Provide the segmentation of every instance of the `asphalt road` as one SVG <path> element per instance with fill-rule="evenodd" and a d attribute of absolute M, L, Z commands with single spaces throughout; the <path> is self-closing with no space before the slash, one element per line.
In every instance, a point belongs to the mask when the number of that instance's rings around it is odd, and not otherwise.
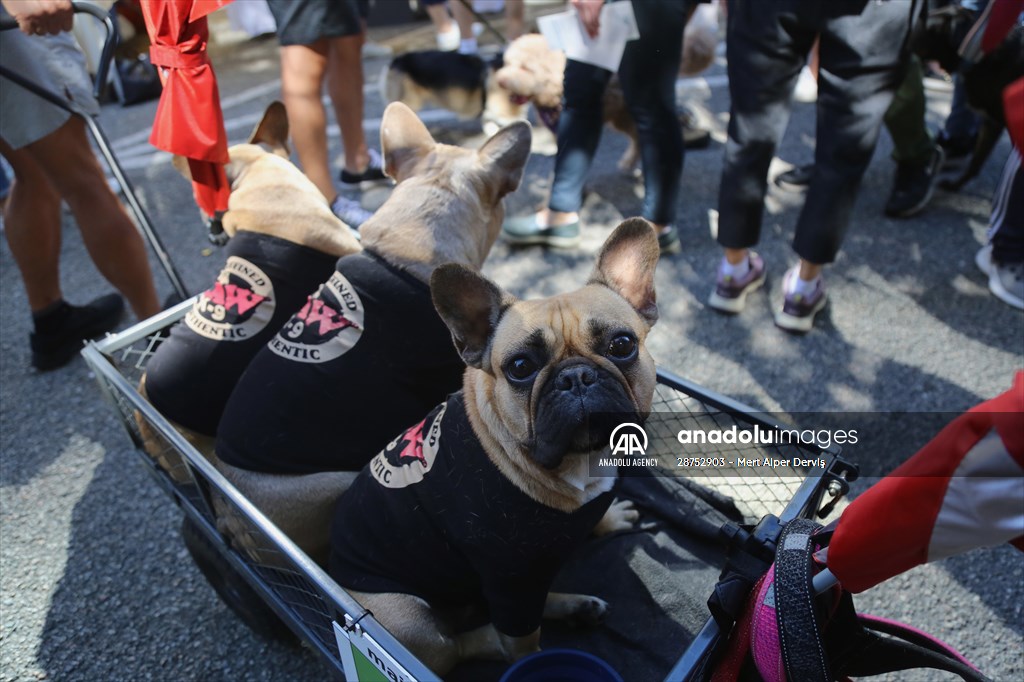
<path fill-rule="evenodd" d="M 760 250 L 769 264 L 769 285 L 738 318 L 720 317 L 705 306 L 719 252 L 709 232 L 708 211 L 716 206 L 728 101 L 722 62 L 698 80 L 684 84 L 683 95 L 715 134 L 714 146 L 686 155 L 679 225 L 684 253 L 661 261 L 657 277 L 661 317 L 649 345 L 659 364 L 701 384 L 761 409 L 788 412 L 958 412 L 1009 388 L 1014 371 L 1024 366 L 1024 316 L 990 296 L 972 257 L 983 241 L 990 200 L 1010 145 L 1004 137 L 982 174 L 957 195 L 939 191 L 925 213 L 909 221 L 890 220 L 881 214 L 895 171 L 884 132 L 863 186 L 840 259 L 826 271 L 832 300 L 811 333 L 801 338 L 781 333 L 770 322 L 782 272 L 793 260 L 789 242 L 803 198 L 773 189 L 768 201 Z M 30 314 L 7 242 L 0 249 L 0 668 L 2 680 L 309 680 L 325 678 L 314 654 L 260 641 L 221 604 L 190 561 L 177 533 L 181 514 L 149 477 L 81 359 L 53 373 L 37 374 L 29 368 Z M 857 598 L 862 610 L 907 621 L 952 643 L 997 681 L 1024 677 L 1024 557 L 1005 547 L 976 552 L 915 569 Z M 205 287 L 221 264 L 219 254 L 209 248 L 187 185 L 146 142 L 156 103 L 127 108 L 107 104 L 100 120 L 191 291 Z M 485 271 L 518 296 L 544 295 L 576 286 L 585 279 L 598 246 L 620 219 L 639 213 L 641 187 L 614 169 L 625 138 L 607 132 L 589 180 L 583 245 L 572 253 L 495 246 Z M 240 142 L 279 89 L 275 42 L 263 39 L 220 50 L 215 57 L 230 139 Z M 87 257 L 71 218 L 65 221 L 62 269 L 64 291 L 71 302 L 81 302 L 110 290 Z M 814 141 L 813 105 L 798 105 L 771 173 L 810 160 Z M 905 458 L 932 433 L 908 416 L 904 436 L 870 452 L 846 451 L 850 459 L 870 461 L 876 474 Z M 522 213 L 544 200 L 552 164 L 551 156 L 532 156 L 521 188 L 506 201 L 509 213 Z M 476 129 L 440 111 L 424 115 L 439 139 L 471 145 Z M 383 58 L 366 60 L 366 129 L 375 140 L 383 107 L 375 83 Z M 949 93 L 930 91 L 928 121 L 935 128 L 948 110 Z M 162 296 L 171 290 L 157 265 L 153 265 Z M 331 128 L 332 156 L 340 155 L 337 128 Z M 898 679 L 937 679 L 928 673 Z"/>

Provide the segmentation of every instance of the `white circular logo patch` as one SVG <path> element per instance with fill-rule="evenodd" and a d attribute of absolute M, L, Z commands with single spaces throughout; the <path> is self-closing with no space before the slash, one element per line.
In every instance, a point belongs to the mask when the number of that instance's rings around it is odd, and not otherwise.
<path fill-rule="evenodd" d="M 371 460 L 370 470 L 375 479 L 382 485 L 389 488 L 403 488 L 421 481 L 432 467 L 439 449 L 442 419 L 446 409 L 446 404 L 442 404 L 428 428 L 426 419 L 407 431 L 387 445 L 385 449 Z"/>
<path fill-rule="evenodd" d="M 310 363 L 322 363 L 336 359 L 355 346 L 363 333 L 365 312 L 360 297 L 347 279 L 336 271 L 282 328 L 268 344 L 270 349 L 278 355 L 291 360 Z"/>
<path fill-rule="evenodd" d="M 264 329 L 273 317 L 275 305 L 273 284 L 268 276 L 258 267 L 249 261 L 232 255 L 227 260 L 213 287 L 199 296 L 185 318 L 186 325 L 198 335 L 216 341 L 246 341 Z"/>

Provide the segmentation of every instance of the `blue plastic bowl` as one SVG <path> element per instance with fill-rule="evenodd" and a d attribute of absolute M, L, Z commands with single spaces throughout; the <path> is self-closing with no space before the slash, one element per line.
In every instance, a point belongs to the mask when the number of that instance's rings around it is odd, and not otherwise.
<path fill-rule="evenodd" d="M 516 662 L 501 677 L 500 682 L 623 682 L 623 678 L 607 663 L 594 655 L 580 651 L 567 649 L 549 649 L 532 654 Z"/>

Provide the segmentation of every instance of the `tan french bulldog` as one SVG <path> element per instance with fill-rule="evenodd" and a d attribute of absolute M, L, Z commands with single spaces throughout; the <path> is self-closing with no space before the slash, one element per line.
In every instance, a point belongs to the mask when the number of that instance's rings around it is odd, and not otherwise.
<path fill-rule="evenodd" d="M 216 446 L 217 467 L 253 503 L 315 560 L 326 563 L 330 518 L 335 502 L 360 469 L 394 436 L 459 387 L 465 365 L 453 347 L 449 331 L 434 309 L 429 290 L 430 275 L 443 263 L 456 263 L 478 271 L 497 237 L 504 214 L 501 198 L 518 187 L 530 149 L 530 127 L 520 121 L 501 130 L 476 151 L 436 143 L 422 122 L 402 103 L 391 103 L 384 113 L 380 138 L 387 174 L 399 182 L 390 197 L 361 228 L 363 252 L 338 260 L 337 269 L 309 301 L 254 358 L 233 391 L 220 424 Z M 237 539 L 243 538 L 229 513 L 221 514 L 220 530 Z"/>
<path fill-rule="evenodd" d="M 329 274 L 338 258 L 362 250 L 352 231 L 334 215 L 315 185 L 289 160 L 287 115 L 283 103 L 272 102 L 246 143 L 231 146 L 225 171 L 232 188 L 223 225 L 228 238 L 226 264 L 209 290 L 200 295 L 182 322 L 174 327 L 149 362 L 138 390 L 205 455 L 212 454 L 217 425 L 231 389 L 251 359 Z M 187 473 L 162 456 L 168 446 L 140 419 L 145 448 L 180 482 L 187 480 Z M 176 156 L 174 165 L 186 178 L 190 177 L 186 160 Z"/>
<path fill-rule="evenodd" d="M 658 317 L 653 280 L 660 250 L 650 224 L 640 218 L 624 221 L 605 242 L 588 283 L 579 290 L 539 300 L 518 301 L 475 272 L 457 264 L 437 268 L 431 282 L 434 301 L 468 367 L 462 389 L 379 453 L 338 502 L 332 527 L 330 574 L 433 671 L 442 676 L 461 660 L 479 657 L 512 660 L 538 650 L 541 618 L 600 619 L 608 606 L 594 596 L 548 593 L 552 580 L 569 553 L 592 532 L 603 533 L 632 525 L 637 515 L 627 504 L 610 505 L 615 469 L 600 469 L 598 458 L 608 452 L 611 432 L 619 422 L 642 422 L 650 410 L 656 382 L 655 364 L 643 343 Z M 483 602 L 492 623 L 464 633 L 443 614 Z"/>

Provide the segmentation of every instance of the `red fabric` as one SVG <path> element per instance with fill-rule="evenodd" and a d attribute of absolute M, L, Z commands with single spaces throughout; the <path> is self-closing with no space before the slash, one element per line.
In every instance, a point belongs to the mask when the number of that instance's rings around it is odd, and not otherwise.
<path fill-rule="evenodd" d="M 1024 8 L 1024 0 L 991 0 L 991 9 L 982 39 L 981 49 L 983 54 L 987 54 L 1000 44 L 1006 37 Z"/>
<path fill-rule="evenodd" d="M 144 0 L 141 5 L 151 43 L 151 60 L 158 68 L 163 84 L 163 89 L 149 142 L 160 149 L 188 158 L 193 177 L 194 196 L 201 209 L 209 216 L 227 209 L 229 189 L 221 164 L 228 162 L 227 140 L 215 74 L 207 56 L 208 29 L 206 15 L 232 0 Z"/>
<path fill-rule="evenodd" d="M 1003 92 L 1003 99 L 1007 130 L 1014 145 L 1019 152 L 1024 156 L 1024 76 L 1005 88 Z"/>
<path fill-rule="evenodd" d="M 952 422 L 912 457 L 851 503 L 838 522 L 828 553 L 828 565 L 844 587 L 854 593 L 860 592 L 926 561 L 934 524 L 942 505 L 950 478 L 971 448 L 994 428 L 1015 461 L 1024 465 L 1024 372 L 1018 372 L 1012 388 L 1005 393 L 972 409 Z M 1018 547 L 1022 544 L 1016 539 L 1013 544 Z"/>

